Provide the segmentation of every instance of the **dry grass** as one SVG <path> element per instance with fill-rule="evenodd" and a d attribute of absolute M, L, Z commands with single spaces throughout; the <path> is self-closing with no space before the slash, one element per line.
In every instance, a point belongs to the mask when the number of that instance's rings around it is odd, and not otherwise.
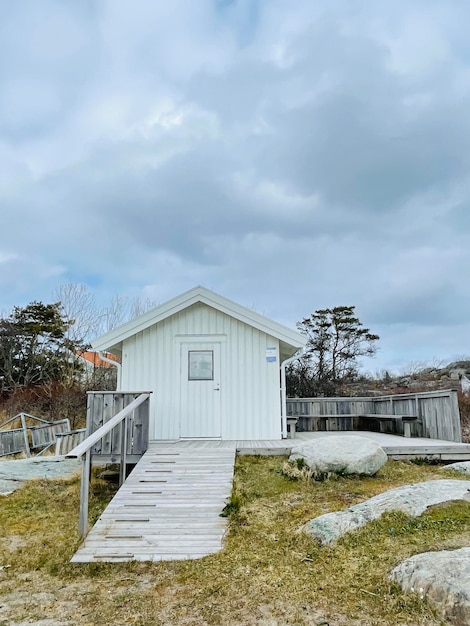
<path fill-rule="evenodd" d="M 18 492 L 0 499 L 0 566 L 11 566 L 0 570 L 0 625 L 39 624 L 44 626 L 130 624 L 141 625 L 264 625 L 396 625 L 423 626 L 443 624 L 432 608 L 414 594 L 406 594 L 387 580 L 387 574 L 400 560 L 420 551 L 467 545 L 470 538 L 470 504 L 462 502 L 436 507 L 416 520 L 392 513 L 349 535 L 332 547 L 325 547 L 296 532 L 301 525 L 316 515 L 343 508 L 398 485 L 447 476 L 438 467 L 390 461 L 374 478 L 339 478 L 322 482 L 288 479 L 281 470 L 285 459 L 277 457 L 240 457 L 237 462 L 234 491 L 230 508 L 230 528 L 225 548 L 221 553 L 195 561 L 163 563 L 91 564 L 70 564 L 69 560 L 79 543 L 77 531 L 78 481 L 34 481 Z M 91 513 L 95 518 L 111 496 L 111 487 L 101 482 L 94 482 Z"/>

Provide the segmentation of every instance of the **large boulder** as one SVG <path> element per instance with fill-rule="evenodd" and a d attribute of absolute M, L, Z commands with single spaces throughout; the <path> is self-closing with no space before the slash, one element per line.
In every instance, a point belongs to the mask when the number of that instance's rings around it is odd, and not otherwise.
<path fill-rule="evenodd" d="M 413 556 L 400 564 L 390 573 L 390 578 L 401 585 L 404 590 L 418 593 L 433 603 L 447 620 L 455 625 L 462 626 L 470 624 L 470 548 L 466 547 L 458 550 L 448 551 L 429 552 Z"/>
<path fill-rule="evenodd" d="M 403 512 L 411 516 L 419 516 L 429 507 L 443 502 L 462 499 L 469 500 L 470 480 L 432 480 L 396 488 L 373 497 L 361 503 L 352 506 L 343 511 L 325 514 L 313 519 L 304 525 L 301 529 L 325 544 L 332 543 L 348 532 L 364 526 L 367 522 L 379 518 L 384 512 L 396 510 Z"/>
<path fill-rule="evenodd" d="M 292 448 L 289 460 L 303 459 L 308 466 L 315 472 L 322 473 L 331 473 L 373 475 L 387 462 L 387 456 L 379 444 L 369 438 L 351 435 L 333 435 L 308 441 Z"/>

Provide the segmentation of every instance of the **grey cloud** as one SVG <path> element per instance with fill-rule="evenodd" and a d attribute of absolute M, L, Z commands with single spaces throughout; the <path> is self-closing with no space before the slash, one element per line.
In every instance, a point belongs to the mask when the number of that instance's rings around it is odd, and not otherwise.
<path fill-rule="evenodd" d="M 22 141 L 46 134 L 60 123 L 70 109 L 75 107 L 82 94 L 83 87 L 93 73 L 97 54 L 97 26 L 95 21 L 96 13 L 93 2 L 66 3 L 55 0 L 46 0 L 40 3 L 29 0 L 21 3 L 1 2 L 2 18 L 0 22 L 0 78 L 2 85 L 0 96 L 0 137 L 10 142 Z"/>
<path fill-rule="evenodd" d="M 319 107 L 312 106 L 309 112 L 313 118 L 309 122 L 301 115 L 306 141 L 313 151 L 304 155 L 303 162 L 313 163 L 309 174 L 324 192 L 326 200 L 369 209 L 394 209 L 400 203 L 428 190 L 435 190 L 450 182 L 459 182 L 468 170 L 468 158 L 465 146 L 469 138 L 468 90 L 457 99 L 453 91 L 453 82 L 459 79 L 459 67 L 450 65 L 443 70 L 439 65 L 432 74 L 417 80 L 388 70 L 386 52 L 382 47 L 354 39 L 346 43 L 349 58 L 342 58 L 344 69 L 341 83 L 329 93 Z M 355 46 L 361 51 L 359 55 L 352 50 Z"/>
<path fill-rule="evenodd" d="M 449 220 L 452 226 L 457 229 L 461 233 L 470 233 L 470 198 L 466 198 L 461 201 L 449 211 Z"/>
<path fill-rule="evenodd" d="M 147 292 L 162 300 L 199 282 L 291 325 L 318 307 L 355 303 L 365 324 L 383 336 L 382 362 L 397 362 L 414 348 L 428 355 L 433 346 L 454 352 L 462 337 L 461 317 L 470 314 L 466 287 L 458 272 L 470 264 L 468 221 L 469 61 L 463 25 L 468 11 L 455 3 L 420 2 L 387 4 L 336 0 L 323 6 L 300 0 L 294 12 L 289 2 L 138 2 L 45 2 L 6 3 L 0 34 L 0 145 L 3 172 L 0 185 L 0 281 L 4 302 L 47 296 L 54 284 L 69 279 L 99 287 L 99 294 Z"/>
<path fill-rule="evenodd" d="M 337 204 L 361 210 L 392 210 L 415 195 L 461 179 L 466 174 L 469 163 L 465 147 L 470 138 L 469 91 L 456 98 L 453 93 L 453 82 L 459 78 L 459 66 L 437 67 L 432 74 L 417 80 L 392 72 L 388 66 L 389 56 L 386 46 L 370 38 L 341 32 L 342 24 L 337 20 L 326 19 L 309 29 L 301 39 L 291 42 L 293 65 L 282 69 L 253 59 L 231 69 L 222 79 L 206 75 L 195 81 L 194 96 L 216 110 L 226 124 L 241 122 L 244 131 L 262 115 L 269 131 L 245 137 L 246 152 L 259 173 L 279 181 L 304 194 L 319 193 L 326 204 Z M 296 106 L 286 94 L 292 86 L 296 88 L 300 101 Z M 305 102 L 299 97 L 303 91 Z"/>
<path fill-rule="evenodd" d="M 402 324 L 410 326 L 418 326 L 422 325 L 440 327 L 444 327 L 458 323 L 470 313 L 470 307 L 467 298 L 460 296 L 453 285 L 444 283 L 430 286 L 426 289 L 420 289 L 419 285 L 415 285 L 414 293 L 407 290 L 402 293 L 394 293 L 393 299 L 385 286 L 382 301 L 380 305 L 376 302 L 374 310 L 370 315 L 371 323 L 378 324 Z M 454 303 L 452 307 L 448 307 L 450 302 Z"/>

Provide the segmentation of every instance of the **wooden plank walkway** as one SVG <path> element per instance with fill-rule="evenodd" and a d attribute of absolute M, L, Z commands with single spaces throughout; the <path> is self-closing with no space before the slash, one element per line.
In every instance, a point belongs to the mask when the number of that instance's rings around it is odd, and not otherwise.
<path fill-rule="evenodd" d="M 235 454 L 235 445 L 221 447 L 185 446 L 183 442 L 152 444 L 139 462 L 101 516 L 73 558 L 71 562 L 180 560 L 199 558 L 218 551 L 222 548 L 224 535 L 226 531 L 226 519 L 220 516 L 232 489 Z"/>

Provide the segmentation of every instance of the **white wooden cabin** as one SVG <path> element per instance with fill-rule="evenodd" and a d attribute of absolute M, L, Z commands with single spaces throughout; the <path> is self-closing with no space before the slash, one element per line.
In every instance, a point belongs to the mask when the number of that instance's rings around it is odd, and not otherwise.
<path fill-rule="evenodd" d="M 215 439 L 228 440 L 281 439 L 283 432 L 281 416 L 280 369 L 282 362 L 293 356 L 306 342 L 306 337 L 248 308 L 239 305 L 203 287 L 197 287 L 94 340 L 93 349 L 114 353 L 121 359 L 117 391 L 151 391 L 149 436 L 151 440 L 188 439 Z"/>

